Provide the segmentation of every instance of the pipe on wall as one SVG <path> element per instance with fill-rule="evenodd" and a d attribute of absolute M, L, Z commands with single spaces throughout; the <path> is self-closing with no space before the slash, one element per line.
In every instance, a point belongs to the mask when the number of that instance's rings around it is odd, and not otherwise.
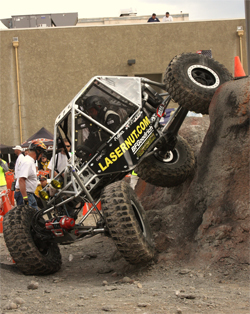
<path fill-rule="evenodd" d="M 17 81 L 17 89 L 18 107 L 19 119 L 20 137 L 20 143 L 22 143 L 23 142 L 22 137 L 22 126 L 21 109 L 20 91 L 19 68 L 18 57 L 18 45 L 19 47 L 18 37 L 14 37 L 13 40 L 13 46 L 15 50 L 16 69 Z"/>

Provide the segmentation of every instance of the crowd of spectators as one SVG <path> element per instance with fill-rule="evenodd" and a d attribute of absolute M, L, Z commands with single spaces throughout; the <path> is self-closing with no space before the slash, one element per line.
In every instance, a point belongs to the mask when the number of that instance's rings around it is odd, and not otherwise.
<path fill-rule="evenodd" d="M 12 205 L 22 205 L 24 202 L 23 194 L 20 188 L 20 176 L 23 175 L 24 168 L 21 168 L 25 162 L 29 161 L 33 169 L 32 163 L 34 164 L 34 168 L 31 172 L 31 166 L 29 173 L 25 174 L 26 183 L 29 183 L 29 179 L 32 173 L 32 187 L 28 185 L 28 189 L 30 189 L 27 194 L 33 194 L 39 207 L 41 203 L 39 192 L 49 183 L 52 176 L 51 172 L 54 166 L 55 171 L 53 177 L 54 177 L 66 167 L 71 148 L 71 146 L 67 139 L 63 139 L 64 145 L 60 146 L 54 160 L 49 160 L 45 150 L 37 153 L 37 154 L 34 153 L 36 150 L 22 148 L 20 145 L 13 147 L 14 152 L 17 157 L 15 162 L 8 163 L 0 157 L 0 193 L 5 190 L 8 194 Z M 66 146 L 66 152 L 63 147 Z M 7 180 L 9 184 L 7 187 Z"/>
<path fill-rule="evenodd" d="M 22 169 L 22 164 L 27 161 L 25 157 L 29 156 L 32 152 L 28 149 L 25 149 L 18 145 L 13 147 L 14 153 L 17 157 L 15 162 L 11 161 L 8 165 L 8 162 L 0 158 L 0 193 L 2 192 L 8 195 L 11 205 L 23 205 L 24 201 L 20 188 L 19 182 L 21 169 Z M 35 175 L 33 179 L 32 187 L 27 187 L 35 191 L 34 196 L 35 198 L 39 200 L 39 191 L 47 184 L 47 180 L 49 177 L 49 171 L 48 167 L 50 162 L 45 153 L 42 153 L 38 161 L 38 156 L 33 157 L 36 160 L 30 159 L 35 165 Z M 29 183 L 29 181 L 26 177 L 26 183 Z M 27 177 L 31 175 L 27 173 Z"/>

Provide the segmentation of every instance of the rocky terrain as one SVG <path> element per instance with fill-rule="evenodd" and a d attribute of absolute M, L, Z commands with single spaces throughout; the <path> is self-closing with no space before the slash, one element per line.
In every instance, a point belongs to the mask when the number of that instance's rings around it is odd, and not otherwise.
<path fill-rule="evenodd" d="M 248 278 L 249 270 L 247 266 L 243 267 L 241 271 L 236 272 L 228 267 L 220 268 L 209 267 L 180 261 L 167 261 L 163 255 L 159 255 L 156 261 L 146 267 L 142 268 L 129 265 L 120 255 L 110 238 L 99 235 L 68 246 L 61 247 L 63 262 L 62 268 L 58 273 L 48 276 L 25 276 L 16 269 L 9 256 L 3 240 L 3 236 L 0 237 L 1 245 L 1 314 L 20 313 L 26 314 L 43 313 L 52 313 L 57 314 L 62 313 L 79 314 L 83 313 L 96 314 L 109 312 L 122 314 L 126 313 L 181 314 L 199 314 L 203 313 L 220 314 L 249 314 L 249 283 Z"/>

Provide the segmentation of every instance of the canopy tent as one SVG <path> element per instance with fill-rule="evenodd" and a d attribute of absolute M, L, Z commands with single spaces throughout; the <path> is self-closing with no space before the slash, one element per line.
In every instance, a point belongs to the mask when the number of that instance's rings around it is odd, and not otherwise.
<path fill-rule="evenodd" d="M 1 154 L 13 154 L 14 152 L 12 148 L 13 147 L 15 146 L 10 146 L 2 144 L 0 144 L 0 148 Z"/>
<path fill-rule="evenodd" d="M 16 160 L 16 157 L 14 153 L 14 150 L 12 148 L 15 146 L 10 146 L 2 144 L 0 144 L 1 157 L 0 158 L 1 158 L 9 163 Z"/>
<path fill-rule="evenodd" d="M 24 142 L 20 145 L 24 148 L 28 148 L 31 142 L 35 141 L 36 140 L 41 140 L 46 146 L 48 151 L 53 149 L 53 134 L 51 133 L 43 127 L 37 132 L 29 138 Z"/>

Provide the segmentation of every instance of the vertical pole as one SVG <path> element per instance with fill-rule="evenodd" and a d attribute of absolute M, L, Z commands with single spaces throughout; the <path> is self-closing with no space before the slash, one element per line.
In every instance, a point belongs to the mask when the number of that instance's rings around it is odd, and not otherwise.
<path fill-rule="evenodd" d="M 18 48 L 19 44 L 18 39 L 19 38 L 15 37 L 13 39 L 13 46 L 15 50 L 16 69 L 17 81 L 17 90 L 18 106 L 19 118 L 20 136 L 20 145 L 23 142 L 22 137 L 22 127 L 21 110 L 21 106 L 20 93 L 20 89 L 19 72 L 18 54 Z"/>
<path fill-rule="evenodd" d="M 240 36 L 240 60 L 243 65 L 243 55 L 242 42 L 242 36 Z"/>

